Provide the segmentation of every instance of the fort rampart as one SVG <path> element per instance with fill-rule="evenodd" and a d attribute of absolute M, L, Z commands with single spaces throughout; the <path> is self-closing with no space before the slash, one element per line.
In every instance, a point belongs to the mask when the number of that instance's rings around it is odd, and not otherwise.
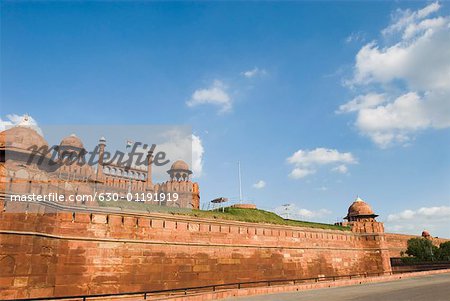
<path fill-rule="evenodd" d="M 421 236 L 419 236 L 403 234 L 385 233 L 387 244 L 389 251 L 390 257 L 401 257 L 401 252 L 405 252 L 407 248 L 407 241 L 412 238 L 421 238 Z M 444 242 L 449 241 L 449 239 L 439 238 L 433 237 L 432 240 L 433 244 L 437 246 Z"/>
<path fill-rule="evenodd" d="M 44 203 L 12 202 L 5 203 L 2 199 L 0 206 L 0 292 L 1 298 L 9 298 L 129 292 L 247 281 L 317 277 L 321 275 L 339 275 L 369 272 L 381 272 L 390 270 L 389 256 L 384 233 L 356 233 L 349 231 L 319 229 L 207 219 L 167 214 L 127 213 L 99 208 L 87 210 Z"/>

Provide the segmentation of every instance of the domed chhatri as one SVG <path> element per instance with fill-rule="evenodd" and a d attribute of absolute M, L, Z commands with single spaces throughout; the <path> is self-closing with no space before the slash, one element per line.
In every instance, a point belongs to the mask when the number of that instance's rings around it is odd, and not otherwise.
<path fill-rule="evenodd" d="M 71 135 L 64 138 L 60 141 L 58 152 L 60 161 L 61 160 L 63 160 L 67 158 L 72 158 L 73 160 L 73 155 L 77 156 L 81 154 L 83 154 L 84 146 L 80 138 L 75 135 L 76 134 L 71 134 Z M 66 164 L 69 162 L 76 163 L 76 160 L 72 161 L 67 159 Z"/>
<path fill-rule="evenodd" d="M 66 137 L 61 140 L 60 145 L 62 147 L 68 147 L 72 148 L 83 149 L 84 147 L 84 146 L 81 140 L 75 134 L 71 134 L 71 135 Z"/>
<path fill-rule="evenodd" d="M 369 233 L 384 233 L 384 227 L 383 223 L 376 221 L 377 216 L 369 205 L 360 198 L 358 196 L 355 201 L 351 205 L 348 209 L 347 217 L 343 217 L 348 221 L 344 222 L 339 222 L 335 224 L 345 226 L 350 226 L 352 232 Z"/>
<path fill-rule="evenodd" d="M 45 152 L 48 148 L 48 144 L 46 140 L 35 130 L 30 127 L 26 126 L 15 126 L 0 133 L 0 141 L 1 147 L 7 147 L 10 149 L 19 149 L 28 152 L 30 152 L 35 149 L 40 150 L 38 149 L 45 148 L 41 150 Z"/>
<path fill-rule="evenodd" d="M 430 231 L 424 230 L 421 235 L 424 239 L 425 238 L 430 239 L 431 238 L 431 234 L 428 232 Z"/>
<path fill-rule="evenodd" d="M 357 197 L 357 199 L 353 202 L 351 206 L 349 207 L 347 216 L 344 218 L 350 221 L 357 221 L 363 219 L 373 219 L 377 217 L 379 215 L 374 214 L 374 213 L 370 205 L 363 201 L 361 198 Z"/>
<path fill-rule="evenodd" d="M 182 160 L 178 160 L 173 163 L 171 167 L 167 172 L 170 176 L 171 181 L 189 181 L 189 177 L 192 173 L 193 172 L 189 169 L 189 165 L 184 161 Z"/>
<path fill-rule="evenodd" d="M 189 169 L 189 165 L 184 161 L 182 160 L 178 160 L 174 162 L 171 167 L 171 170 L 184 171 L 190 171 Z"/>

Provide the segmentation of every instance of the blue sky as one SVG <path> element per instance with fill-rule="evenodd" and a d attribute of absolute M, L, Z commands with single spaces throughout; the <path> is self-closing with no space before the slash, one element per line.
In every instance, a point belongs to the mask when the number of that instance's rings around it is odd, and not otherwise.
<path fill-rule="evenodd" d="M 450 99 L 449 4 L 426 2 L 218 2 L 153 2 L 64 2 L 3 2 L 1 8 L 1 119 L 8 120 L 7 114 L 29 114 L 40 124 L 182 124 L 191 126 L 202 147 L 200 186 L 203 203 L 219 196 L 238 197 L 237 160 L 241 160 L 244 197 L 256 203 L 261 208 L 273 210 L 285 203 L 291 203 L 294 217 L 331 223 L 345 216 L 347 208 L 357 195 L 370 203 L 390 231 L 417 233 L 426 227 L 433 235 L 450 237 Z"/>

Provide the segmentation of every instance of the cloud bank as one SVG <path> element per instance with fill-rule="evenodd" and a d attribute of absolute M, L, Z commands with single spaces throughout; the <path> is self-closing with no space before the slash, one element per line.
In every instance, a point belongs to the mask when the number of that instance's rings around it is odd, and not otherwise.
<path fill-rule="evenodd" d="M 386 229 L 389 231 L 401 233 L 407 233 L 420 235 L 423 230 L 429 230 L 433 236 L 450 237 L 450 206 L 434 206 L 432 207 L 422 207 L 418 209 L 406 209 L 406 210 L 388 215 L 386 222 Z"/>
<path fill-rule="evenodd" d="M 339 107 L 338 113 L 356 113 L 355 127 L 364 135 L 368 137 L 377 145 L 383 149 L 394 145 L 407 143 L 413 139 L 416 133 L 428 129 L 441 129 L 450 127 L 450 16 L 436 16 L 440 9 L 440 4 L 436 2 L 416 11 L 404 10 L 399 10 L 393 15 L 391 24 L 382 30 L 381 34 L 386 43 L 374 41 L 363 46 L 356 55 L 353 77 L 345 84 L 358 94 L 354 99 Z"/>

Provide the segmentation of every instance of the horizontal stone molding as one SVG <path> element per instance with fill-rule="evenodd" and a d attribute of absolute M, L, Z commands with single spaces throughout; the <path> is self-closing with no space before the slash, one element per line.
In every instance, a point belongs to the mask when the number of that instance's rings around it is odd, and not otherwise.
<path fill-rule="evenodd" d="M 192 246 L 205 247 L 214 247 L 243 248 L 278 249 L 303 250 L 328 250 L 351 251 L 388 251 L 388 248 L 364 248 L 328 247 L 320 247 L 300 246 L 296 247 L 290 246 L 268 246 L 245 244 L 228 244 L 206 243 L 195 243 L 181 242 L 163 241 L 130 239 L 110 238 L 79 237 L 71 236 L 66 236 L 35 232 L 28 232 L 16 231 L 0 230 L 0 234 L 9 235 L 31 236 L 35 236 L 55 239 L 66 240 L 86 241 L 101 242 L 127 243 L 140 244 L 167 245 Z"/>

